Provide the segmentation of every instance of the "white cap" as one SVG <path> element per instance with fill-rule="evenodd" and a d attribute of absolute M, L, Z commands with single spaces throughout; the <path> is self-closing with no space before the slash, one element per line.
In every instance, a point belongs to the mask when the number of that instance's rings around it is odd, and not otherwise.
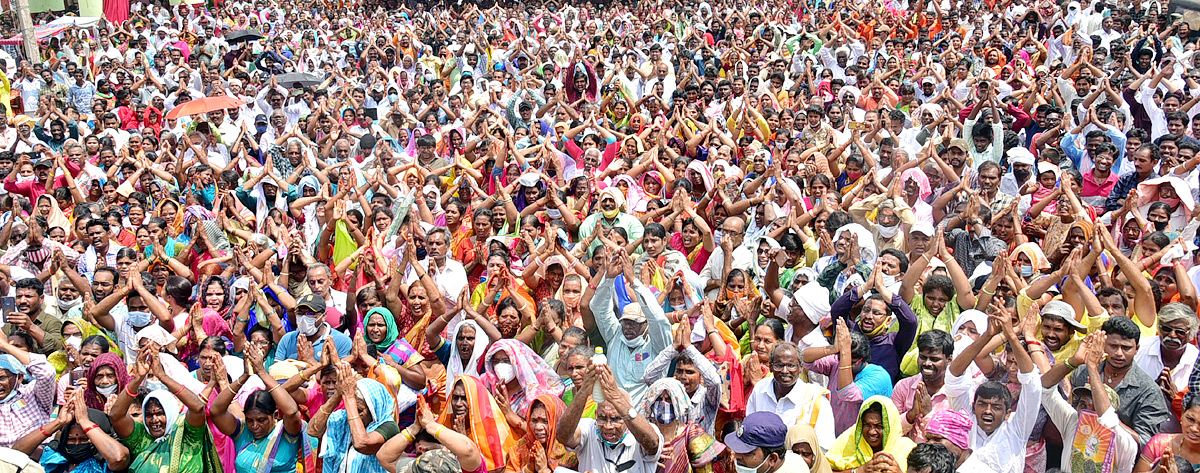
<path fill-rule="evenodd" d="M 909 232 L 912 233 L 920 233 L 930 237 L 934 236 L 936 232 L 932 224 L 925 222 L 916 222 L 910 227 Z"/>
<path fill-rule="evenodd" d="M 1015 147 L 1007 151 L 1007 155 L 1011 164 L 1016 164 L 1034 165 L 1035 158 L 1029 150 L 1023 147 Z"/>

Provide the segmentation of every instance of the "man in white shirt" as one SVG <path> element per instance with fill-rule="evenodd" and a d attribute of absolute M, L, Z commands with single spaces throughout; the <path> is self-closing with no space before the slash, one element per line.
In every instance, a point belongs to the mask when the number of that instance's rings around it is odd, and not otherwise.
<path fill-rule="evenodd" d="M 307 268 L 306 281 L 312 293 L 323 299 L 326 305 L 325 317 L 327 322 L 335 329 L 344 325 L 343 317 L 346 313 L 347 293 L 332 289 L 332 273 L 329 267 L 322 263 L 314 263 Z"/>
<path fill-rule="evenodd" d="M 1159 335 L 1141 338 L 1140 345 L 1134 358 L 1135 364 L 1149 375 L 1161 381 L 1164 376 L 1169 377 L 1176 387 L 1176 391 L 1180 391 L 1188 387 L 1188 380 L 1200 354 L 1200 349 L 1191 343 L 1197 333 L 1197 321 L 1195 312 L 1185 304 L 1176 302 L 1164 305 L 1159 311 L 1157 328 Z M 1167 367 L 1164 361 L 1168 359 L 1177 360 L 1173 367 Z"/>
<path fill-rule="evenodd" d="M 717 293 L 723 284 L 726 253 L 730 254 L 732 267 L 749 271 L 756 258 L 752 250 L 743 245 L 746 227 L 743 219 L 739 217 L 729 217 L 720 226 L 721 240 L 720 245 L 716 247 L 699 275 L 705 283 L 705 290 L 709 298 L 717 298 Z"/>
<path fill-rule="evenodd" d="M 830 395 L 827 389 L 818 385 L 798 381 L 801 367 L 800 352 L 794 343 L 785 341 L 780 343 L 771 351 L 770 368 L 772 376 L 762 379 L 756 384 L 747 400 L 746 412 L 748 416 L 757 412 L 771 412 L 777 415 L 789 426 L 805 423 L 811 426 L 816 430 L 819 442 L 822 448 L 829 449 L 835 439 L 833 412 L 829 399 Z"/>
<path fill-rule="evenodd" d="M 578 471 L 597 473 L 655 473 L 658 469 L 658 459 L 662 453 L 664 441 L 660 431 L 634 407 L 629 393 L 619 387 L 613 374 L 607 365 L 600 365 L 586 374 L 571 403 L 559 421 L 556 439 L 570 451 L 577 453 L 579 462 Z M 596 383 L 600 383 L 604 393 L 604 399 L 598 399 L 594 419 L 581 419 Z"/>

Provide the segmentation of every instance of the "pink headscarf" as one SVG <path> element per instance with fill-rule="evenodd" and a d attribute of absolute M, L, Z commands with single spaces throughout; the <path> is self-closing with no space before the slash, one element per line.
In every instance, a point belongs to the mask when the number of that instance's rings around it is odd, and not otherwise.
<path fill-rule="evenodd" d="M 924 172 L 918 168 L 910 168 L 901 175 L 901 182 L 902 186 L 910 179 L 914 180 L 918 184 L 919 190 L 919 198 L 922 200 L 926 199 L 932 192 L 928 178 Z"/>
<path fill-rule="evenodd" d="M 969 449 L 969 443 L 968 434 L 970 431 L 973 423 L 970 417 L 960 411 L 954 410 L 941 410 L 932 414 L 926 428 L 926 434 L 932 433 L 940 436 L 948 440 L 955 445 L 962 449 Z"/>

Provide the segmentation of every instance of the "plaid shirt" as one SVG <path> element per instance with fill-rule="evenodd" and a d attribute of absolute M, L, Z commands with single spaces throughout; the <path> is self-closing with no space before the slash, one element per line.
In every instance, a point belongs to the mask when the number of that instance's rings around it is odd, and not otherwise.
<path fill-rule="evenodd" d="M 53 407 L 56 388 L 55 377 L 55 370 L 47 361 L 44 355 L 30 354 L 31 363 L 26 369 L 35 378 L 34 382 L 18 386 L 16 394 L 7 402 L 0 403 L 0 425 L 5 426 L 0 431 L 0 447 L 10 447 L 29 432 L 48 423 L 50 419 L 50 412 Z"/>

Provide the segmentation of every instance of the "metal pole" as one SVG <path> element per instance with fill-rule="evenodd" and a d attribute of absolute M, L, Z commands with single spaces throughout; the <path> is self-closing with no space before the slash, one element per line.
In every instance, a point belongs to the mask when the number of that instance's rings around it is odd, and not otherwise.
<path fill-rule="evenodd" d="M 40 62 L 41 58 L 34 31 L 34 27 L 30 13 L 28 0 L 15 0 L 15 5 L 21 30 L 26 59 L 31 63 Z"/>

